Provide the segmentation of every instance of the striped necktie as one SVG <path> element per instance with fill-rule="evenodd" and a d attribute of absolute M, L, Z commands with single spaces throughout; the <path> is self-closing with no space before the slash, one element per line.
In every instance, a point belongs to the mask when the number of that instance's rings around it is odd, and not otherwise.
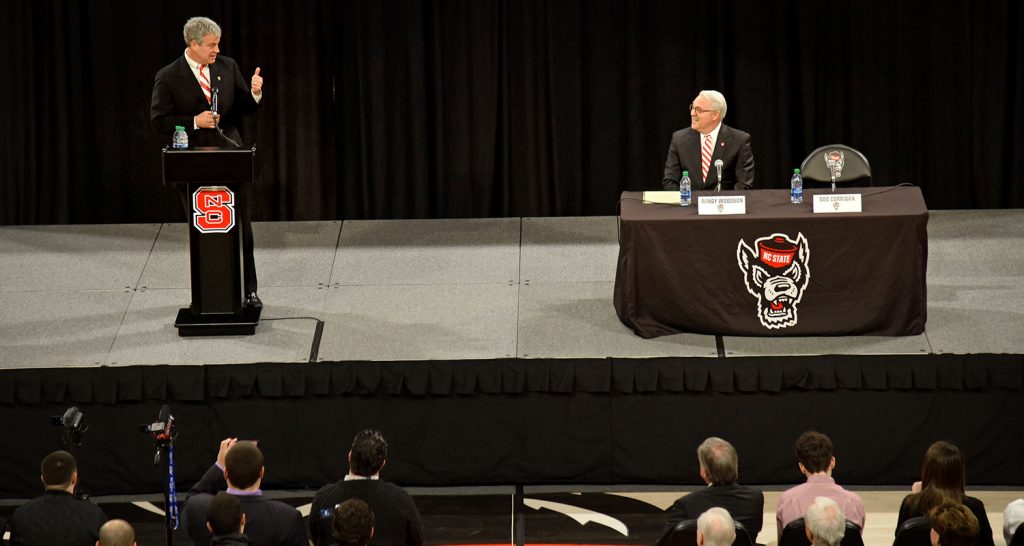
<path fill-rule="evenodd" d="M 211 87 L 210 82 L 204 71 L 207 65 L 199 65 L 199 82 L 208 103 L 212 103 L 212 91 Z"/>
<path fill-rule="evenodd" d="M 702 148 L 702 157 L 701 161 L 702 169 L 702 174 L 704 181 L 706 181 L 711 161 L 712 154 L 711 133 L 705 136 Z"/>

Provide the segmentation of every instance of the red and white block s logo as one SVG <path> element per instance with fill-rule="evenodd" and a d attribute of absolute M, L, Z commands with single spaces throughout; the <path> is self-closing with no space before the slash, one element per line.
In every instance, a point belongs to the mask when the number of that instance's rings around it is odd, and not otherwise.
<path fill-rule="evenodd" d="M 200 233 L 228 233 L 236 224 L 234 207 L 235 199 L 234 193 L 226 187 L 218 186 L 202 186 L 195 191 L 192 198 L 193 212 L 193 225 Z"/>

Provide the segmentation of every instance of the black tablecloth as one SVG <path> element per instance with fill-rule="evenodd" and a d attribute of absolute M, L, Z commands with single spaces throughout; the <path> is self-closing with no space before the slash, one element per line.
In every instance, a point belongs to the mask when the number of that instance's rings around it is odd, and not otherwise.
<path fill-rule="evenodd" d="M 927 208 L 919 188 L 903 186 L 888 188 L 857 188 L 863 196 L 863 213 L 813 214 L 812 196 L 829 190 L 805 191 L 804 204 L 790 204 L 788 190 L 760 190 L 719 194 L 747 196 L 747 214 L 731 216 L 697 216 L 697 197 L 711 193 L 695 192 L 692 207 L 642 202 L 642 192 L 623 192 L 621 204 L 620 246 L 613 302 L 619 318 L 639 336 L 649 338 L 682 332 L 750 336 L 860 335 L 915 335 L 923 332 L 926 320 Z"/>

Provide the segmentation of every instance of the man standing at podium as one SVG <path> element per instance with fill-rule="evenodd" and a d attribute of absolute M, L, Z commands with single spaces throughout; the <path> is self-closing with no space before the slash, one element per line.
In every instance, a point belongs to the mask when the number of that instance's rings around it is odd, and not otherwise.
<path fill-rule="evenodd" d="M 683 170 L 688 171 L 693 189 L 714 189 L 718 183 L 717 161 L 722 161 L 721 176 L 722 189 L 750 190 L 754 182 L 754 163 L 749 134 L 721 123 L 727 112 L 727 103 L 721 92 L 710 90 L 702 90 L 689 106 L 691 126 L 673 133 L 664 170 L 662 185 L 665 190 L 678 190 Z"/>
<path fill-rule="evenodd" d="M 182 56 L 160 70 L 155 77 L 151 103 L 151 124 L 159 134 L 171 136 L 178 124 L 187 130 L 190 146 L 242 147 L 242 140 L 238 128 L 242 116 L 256 111 L 262 98 L 263 79 L 258 66 L 248 82 L 243 76 L 236 62 L 227 56 L 220 55 L 221 28 L 213 20 L 203 17 L 192 17 L 184 25 L 184 40 L 187 46 Z M 259 308 L 263 305 L 257 294 L 257 280 L 253 256 L 253 241 L 248 212 L 243 210 L 242 219 L 243 224 L 244 280 L 246 296 L 245 305 Z M 190 211 L 190 197 L 182 193 L 186 212 Z M 215 115 L 213 108 L 215 102 L 217 107 Z"/>

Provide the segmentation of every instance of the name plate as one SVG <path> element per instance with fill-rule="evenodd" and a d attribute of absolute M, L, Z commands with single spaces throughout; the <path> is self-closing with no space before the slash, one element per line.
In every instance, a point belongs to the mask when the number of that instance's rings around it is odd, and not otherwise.
<path fill-rule="evenodd" d="M 813 204 L 813 213 L 858 213 L 862 212 L 862 194 L 829 194 L 815 194 Z"/>
<path fill-rule="evenodd" d="M 702 196 L 698 197 L 698 215 L 742 215 L 746 213 L 746 200 L 744 195 L 728 195 L 726 196 Z"/>

